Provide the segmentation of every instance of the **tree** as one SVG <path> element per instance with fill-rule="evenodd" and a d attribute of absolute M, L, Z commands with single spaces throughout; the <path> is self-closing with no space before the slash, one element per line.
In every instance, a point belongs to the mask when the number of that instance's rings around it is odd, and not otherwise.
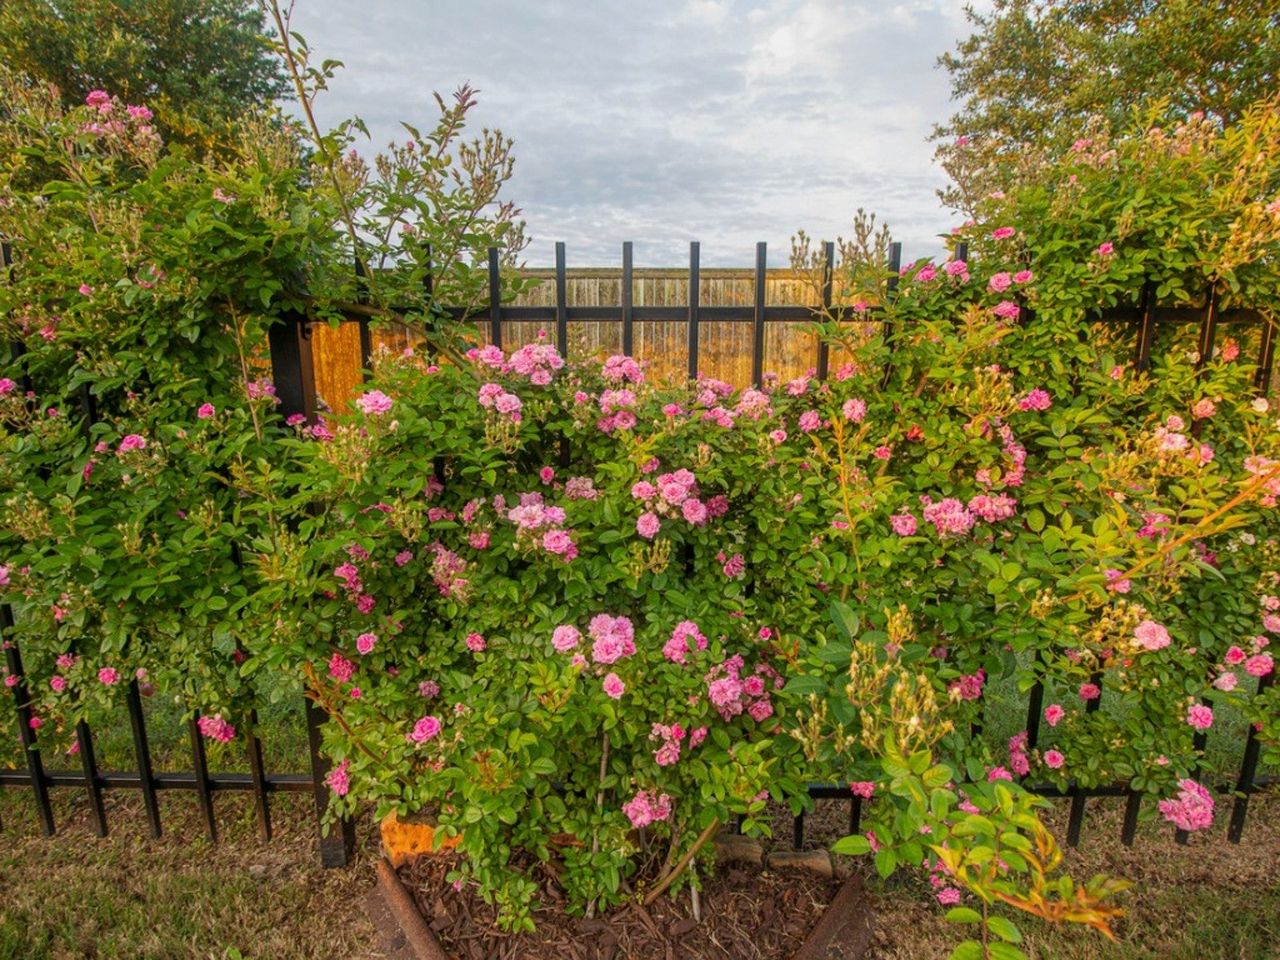
<path fill-rule="evenodd" d="M 938 156 L 956 183 L 942 194 L 951 205 L 971 212 L 976 200 L 1008 185 L 1030 148 L 1057 148 L 1086 136 L 1091 124 L 1111 132 L 1129 123 L 1135 110 L 1163 100 L 1175 114 L 1204 113 L 1227 127 L 1239 119 L 1250 104 L 1269 95 L 1280 82 L 1280 5 L 1274 0 L 997 0 L 987 15 L 967 7 L 967 18 L 976 31 L 938 61 L 951 75 L 957 113 L 934 130 Z"/>
<path fill-rule="evenodd" d="M 100 88 L 127 102 L 150 106 L 166 139 L 208 142 L 210 133 L 231 118 L 281 97 L 286 88 L 280 63 L 271 50 L 263 13 L 252 0 L 0 0 L 0 58 L 11 68 L 35 80 L 57 85 L 65 105 L 81 104 L 89 91 Z"/>

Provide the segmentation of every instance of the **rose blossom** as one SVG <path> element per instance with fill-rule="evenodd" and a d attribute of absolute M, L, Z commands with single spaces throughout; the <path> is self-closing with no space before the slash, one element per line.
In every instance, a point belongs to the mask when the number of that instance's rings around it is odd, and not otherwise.
<path fill-rule="evenodd" d="M 616 673 L 610 672 L 604 679 L 602 683 L 602 688 L 605 694 L 615 700 L 620 699 L 625 692 L 626 686 Z"/>
<path fill-rule="evenodd" d="M 389 411 L 393 404 L 392 399 L 380 391 L 372 390 L 359 397 L 356 402 L 358 408 L 367 415 L 380 415 Z"/>
<path fill-rule="evenodd" d="M 576 647 L 581 638 L 581 634 L 576 627 L 569 625 L 560 625 L 553 630 L 552 643 L 554 648 L 557 652 L 564 653 Z"/>
<path fill-rule="evenodd" d="M 442 728 L 442 724 L 439 718 L 433 715 L 426 715 L 416 721 L 413 730 L 408 736 L 413 742 L 422 743 L 437 736 Z"/>
<path fill-rule="evenodd" d="M 1245 670 L 1249 675 L 1260 678 L 1268 675 L 1274 670 L 1274 663 L 1273 659 L 1269 654 L 1259 653 L 1249 658 L 1245 663 Z"/>
<path fill-rule="evenodd" d="M 1191 726 L 1198 730 L 1205 730 L 1212 726 L 1214 717 L 1213 712 L 1209 707 L 1199 704 L 1194 704 L 1187 709 L 1186 722 Z"/>
<path fill-rule="evenodd" d="M 1157 651 L 1166 647 L 1170 644 L 1170 635 L 1165 627 L 1149 619 L 1141 622 L 1135 630 L 1134 636 L 1138 645 L 1149 651 Z"/>

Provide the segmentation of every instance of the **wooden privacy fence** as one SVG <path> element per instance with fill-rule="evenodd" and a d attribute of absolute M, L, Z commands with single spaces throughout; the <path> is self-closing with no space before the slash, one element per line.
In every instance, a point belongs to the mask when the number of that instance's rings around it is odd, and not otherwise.
<path fill-rule="evenodd" d="M 309 699 L 306 704 L 310 773 L 269 773 L 264 766 L 261 742 L 252 733 L 244 737 L 250 768 L 249 774 L 209 772 L 196 716 L 188 723 L 193 769 L 179 772 L 157 772 L 152 767 L 139 686 L 134 680 L 127 690 L 127 709 L 138 770 L 127 772 L 102 772 L 95 761 L 92 733 L 85 723 L 76 728 L 81 770 L 45 770 L 31 716 L 20 651 L 12 638 L 12 609 L 0 604 L 0 635 L 11 676 L 27 770 L 0 770 L 0 786 L 31 788 L 44 835 L 56 831 L 50 793 L 56 787 L 85 790 L 97 834 L 108 834 L 102 793 L 108 790 L 141 790 L 151 836 L 161 836 L 158 793 L 171 790 L 195 792 L 209 838 L 217 840 L 214 794 L 227 791 L 252 792 L 263 839 L 271 837 L 270 795 L 283 791 L 312 793 L 318 825 L 327 811 L 328 791 L 324 781 L 331 766 L 319 751 L 323 712 Z M 686 304 L 635 304 L 631 244 L 624 244 L 618 304 L 569 304 L 564 243 L 557 243 L 553 301 L 549 304 L 501 303 L 498 249 L 488 251 L 489 299 L 480 308 L 442 307 L 456 322 L 478 322 L 482 338 L 503 347 L 506 330 L 534 325 L 551 329 L 562 353 L 571 354 L 570 324 L 619 323 L 621 352 L 635 354 L 637 323 L 684 324 L 688 377 L 701 372 L 703 326 L 712 322 L 749 325 L 750 379 L 757 386 L 764 377 L 768 325 L 808 323 L 823 315 L 841 322 L 881 322 L 892 349 L 894 332 L 878 307 L 862 313 L 833 302 L 834 245 L 825 243 L 819 304 L 767 304 L 767 246 L 758 243 L 749 303 L 702 305 L 698 243 L 691 243 Z M 1208 290 L 1203 307 L 1159 307 L 1150 281 L 1139 290 L 1137 306 L 1099 311 L 1098 322 L 1128 326 L 1134 332 L 1134 367 L 1149 371 L 1157 329 L 1196 330 L 1197 369 L 1211 358 L 1219 328 L 1233 323 L 1258 331 L 1255 388 L 1264 397 L 1272 376 L 1275 328 L 1254 310 L 1220 310 L 1216 289 Z M 269 331 L 271 366 L 281 414 L 315 417 L 320 407 L 317 385 L 316 333 L 328 330 L 299 315 L 287 318 Z M 1121 841 L 1128 846 L 1134 841 L 1142 797 L 1123 782 L 1091 788 L 1027 784 L 1035 794 L 1070 799 L 1067 844 L 1078 845 L 1089 798 L 1125 798 Z M 1236 794 L 1226 830 L 1229 841 L 1240 842 L 1252 793 L 1278 780 L 1257 775 L 1261 745 L 1252 725 L 1245 736 L 1239 768 L 1233 782 L 1210 784 L 1216 792 Z M 368 316 L 351 316 L 345 325 L 358 349 L 349 380 L 354 388 L 373 365 L 374 335 Z M 354 825 L 344 820 L 320 841 L 321 862 L 330 867 L 348 864 L 354 844 Z M 848 784 L 810 784 L 808 793 L 816 800 L 844 800 L 849 803 L 849 830 L 859 831 L 863 800 L 850 795 Z M 1045 689 L 1038 679 L 1028 694 L 1026 730 L 1029 750 L 1038 744 Z M 821 379 L 828 375 L 831 357 L 829 344 L 814 338 L 813 368 Z M 902 245 L 893 243 L 890 255 L 890 296 L 896 288 Z M 86 420 L 96 419 L 87 386 L 78 397 Z M 804 814 L 794 818 L 794 846 L 804 846 Z M 1196 734 L 1196 750 L 1204 750 L 1206 735 Z M 1259 680 L 1260 691 L 1272 683 L 1275 673 Z M 1087 711 L 1099 709 L 1100 697 L 1089 701 Z M 1185 832 L 1175 832 L 1177 842 L 1187 842 Z M 1021 323 L 1035 322 L 1025 309 Z M 22 347 L 13 345 L 15 361 Z"/>

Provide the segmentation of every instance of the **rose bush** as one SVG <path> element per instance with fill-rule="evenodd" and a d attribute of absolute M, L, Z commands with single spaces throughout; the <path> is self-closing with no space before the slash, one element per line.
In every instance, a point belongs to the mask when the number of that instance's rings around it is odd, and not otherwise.
<path fill-rule="evenodd" d="M 1273 747 L 1278 734 L 1269 634 L 1280 631 L 1275 504 L 1280 488 L 1276 422 L 1234 335 L 1205 357 L 1175 337 L 1157 339 L 1150 370 L 1135 362 L 1130 333 L 1095 318 L 1151 280 L 1155 297 L 1187 302 L 1212 286 L 1222 307 L 1273 303 L 1280 238 L 1275 111 L 1259 110 L 1225 133 L 1196 120 L 1106 146 L 1080 145 L 962 228 L 971 257 L 910 265 L 892 279 L 849 263 L 848 298 L 866 307 L 866 322 L 823 329 L 842 349 L 829 382 L 803 377 L 742 390 L 710 380 L 655 385 L 625 356 L 568 365 L 544 339 L 511 352 L 452 339 L 382 356 L 349 413 L 281 419 L 264 373 L 266 331 L 287 312 L 381 317 L 432 329 L 441 313 L 421 289 L 427 254 L 457 270 L 435 288 L 464 298 L 479 286 L 478 251 L 517 234 L 509 208 L 477 222 L 491 179 L 448 201 L 438 196 L 460 120 L 446 107 L 439 130 L 369 168 L 348 154 L 350 126 L 321 137 L 308 167 L 288 127 L 249 127 L 239 155 L 208 166 L 162 148 L 141 111 L 102 95 L 67 115 L 31 87 L 13 83 L 0 133 L 6 152 L 0 225 L 17 259 L 1 292 L 6 338 L 20 345 L 1 378 L 0 591 L 14 610 L 42 741 L 60 743 L 81 719 L 98 719 L 129 680 L 142 678 L 200 712 L 204 735 L 228 741 L 246 724 L 251 690 L 297 681 L 325 708 L 333 811 L 431 812 L 467 854 L 458 882 L 476 881 L 511 925 L 528 924 L 533 864 L 552 864 L 575 912 L 697 881 L 698 851 L 733 816 L 750 832 L 767 831 L 769 797 L 804 809 L 809 781 L 841 782 L 867 801 L 866 830 L 837 849 L 871 854 L 881 873 L 924 867 L 948 906 L 970 890 L 982 912 L 960 906 L 954 917 L 1006 941 L 1021 936 L 989 903 L 1110 927 L 1112 883 L 1050 879 L 1060 857 L 1020 780 L 1087 787 L 1117 781 L 1161 799 L 1147 810 L 1187 830 L 1213 821 L 1201 739 L 1235 710 Z M 1046 693 L 1038 743 L 1008 703 L 1039 682 Z M 352 247 L 405 265 L 358 283 L 342 266 Z M 305 105 L 332 68 L 306 68 L 306 51 L 290 54 Z"/>

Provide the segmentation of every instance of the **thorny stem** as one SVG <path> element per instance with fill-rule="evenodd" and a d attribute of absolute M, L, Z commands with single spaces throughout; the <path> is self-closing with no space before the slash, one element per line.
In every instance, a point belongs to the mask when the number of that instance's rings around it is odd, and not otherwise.
<path fill-rule="evenodd" d="M 281 13 L 279 0 L 258 0 L 265 11 L 270 13 L 278 31 L 280 48 L 318 153 L 323 160 L 323 165 L 342 212 L 344 223 L 352 243 L 354 257 L 360 261 L 360 245 L 354 216 L 337 174 L 335 159 L 327 148 L 312 110 L 312 98 L 308 96 L 306 86 L 299 70 L 297 59 L 291 43 L 287 17 Z"/>
<path fill-rule="evenodd" d="M 604 782 L 607 775 L 607 767 L 610 745 L 608 732 L 603 733 L 602 744 L 602 752 L 599 769 L 599 784 L 596 799 L 596 805 L 597 811 L 603 808 L 604 800 Z M 592 857 L 599 852 L 598 826 L 592 830 Z M 588 919 L 593 918 L 596 902 L 594 897 L 587 905 L 586 915 Z"/>
<path fill-rule="evenodd" d="M 310 664 L 304 663 L 302 669 L 307 681 L 306 695 L 321 707 L 328 718 L 337 723 L 359 750 L 378 763 L 387 766 L 389 762 L 386 756 L 377 753 L 367 746 L 363 739 L 356 736 L 354 731 L 335 704 L 325 696 L 323 685 Z M 396 779 L 407 788 L 413 785 L 402 775 L 397 774 Z"/>
<path fill-rule="evenodd" d="M 642 904 L 647 907 L 652 904 L 675 880 L 705 843 L 712 837 L 720 825 L 719 818 L 714 818 L 693 844 L 677 862 L 645 897 Z"/>
<path fill-rule="evenodd" d="M 1280 478 L 1280 465 L 1267 473 L 1260 475 L 1229 501 L 1205 516 L 1184 534 L 1162 545 L 1155 553 L 1133 565 L 1117 579 L 1130 579 L 1143 569 L 1164 558 L 1175 549 L 1189 542 L 1207 535 L 1207 528 L 1215 521 L 1225 515 L 1263 489 L 1271 482 Z M 1061 603 L 1070 603 L 1084 598 L 1087 591 L 1081 590 L 1063 599 Z"/>

